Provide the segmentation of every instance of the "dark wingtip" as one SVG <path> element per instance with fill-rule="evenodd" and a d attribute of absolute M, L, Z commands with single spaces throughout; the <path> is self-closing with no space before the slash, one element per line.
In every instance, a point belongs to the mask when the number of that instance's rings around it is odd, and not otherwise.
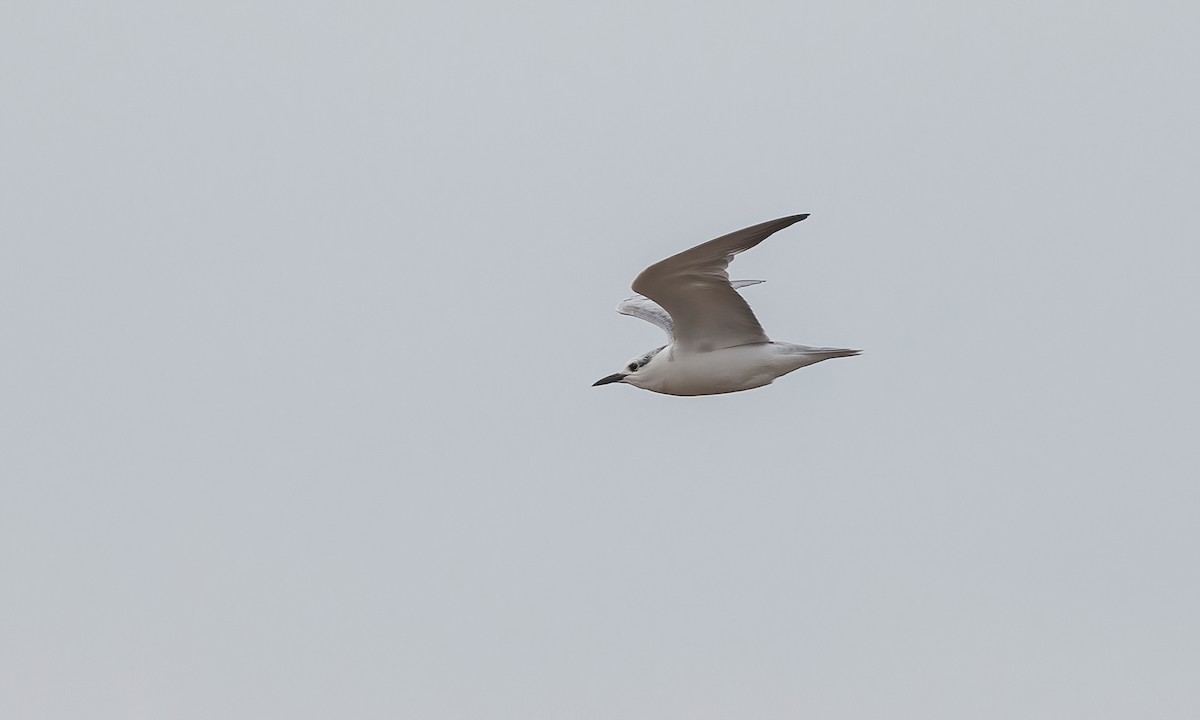
<path fill-rule="evenodd" d="M 785 228 L 791 225 L 807 219 L 810 215 L 810 213 L 805 213 L 784 217 L 765 223 L 774 225 L 780 229 Z"/>

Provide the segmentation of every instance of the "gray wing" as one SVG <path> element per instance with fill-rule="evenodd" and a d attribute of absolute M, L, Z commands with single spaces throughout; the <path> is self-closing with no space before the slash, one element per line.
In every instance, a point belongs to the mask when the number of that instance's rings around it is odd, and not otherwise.
<path fill-rule="evenodd" d="M 674 342 L 673 327 L 673 322 L 669 313 L 658 304 L 643 295 L 637 294 L 622 301 L 616 306 L 616 310 L 620 313 L 647 321 L 663 330 L 667 334 L 668 342 Z M 764 282 L 763 280 L 734 280 L 729 283 L 735 289 L 739 289 Z"/>
<path fill-rule="evenodd" d="M 809 214 L 800 214 L 766 222 L 740 230 L 694 247 L 648 267 L 635 280 L 631 289 L 657 304 L 671 318 L 676 349 L 699 352 L 753 343 L 770 342 L 747 303 L 735 290 L 728 277 L 727 266 L 734 256 L 755 246 L 776 232 L 807 218 Z"/>

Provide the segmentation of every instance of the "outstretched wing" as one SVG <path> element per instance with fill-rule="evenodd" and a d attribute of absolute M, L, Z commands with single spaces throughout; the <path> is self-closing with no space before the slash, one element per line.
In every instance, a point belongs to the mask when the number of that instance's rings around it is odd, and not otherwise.
<path fill-rule="evenodd" d="M 647 321 L 663 330 L 668 335 L 668 342 L 673 341 L 673 323 L 669 314 L 658 304 L 641 295 L 635 295 L 621 301 L 616 307 L 617 312 Z"/>
<path fill-rule="evenodd" d="M 774 233 L 807 218 L 809 214 L 800 214 L 758 224 L 712 240 L 670 257 L 645 269 L 633 282 L 633 290 L 658 304 L 672 320 L 676 348 L 683 351 L 700 352 L 747 344 L 770 342 L 747 303 L 735 290 L 728 277 L 727 266 L 734 256 L 755 246 Z"/>
<path fill-rule="evenodd" d="M 674 342 L 673 327 L 673 322 L 669 313 L 658 304 L 643 295 L 638 294 L 624 300 L 617 305 L 616 310 L 620 313 L 647 321 L 663 330 L 667 334 L 668 342 Z M 734 280 L 729 283 L 735 289 L 739 289 L 764 282 L 763 280 Z"/>

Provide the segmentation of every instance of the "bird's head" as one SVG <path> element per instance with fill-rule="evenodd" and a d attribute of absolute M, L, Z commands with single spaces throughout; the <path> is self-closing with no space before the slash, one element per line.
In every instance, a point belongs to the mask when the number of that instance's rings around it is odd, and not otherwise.
<path fill-rule="evenodd" d="M 653 368 L 647 368 L 651 361 L 667 346 L 663 346 L 631 359 L 624 366 L 621 371 L 605 377 L 595 382 L 593 386 L 603 385 L 612 383 L 625 382 L 640 387 L 644 387 L 643 381 L 649 379 L 648 376 L 653 374 Z"/>

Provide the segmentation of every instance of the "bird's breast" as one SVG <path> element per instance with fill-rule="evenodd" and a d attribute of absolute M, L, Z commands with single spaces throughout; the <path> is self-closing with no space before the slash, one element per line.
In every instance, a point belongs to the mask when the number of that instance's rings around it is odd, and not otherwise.
<path fill-rule="evenodd" d="M 688 396 L 730 393 L 759 387 L 771 383 L 780 373 L 775 366 L 777 353 L 773 352 L 770 344 L 757 344 L 702 352 L 681 352 L 670 349 L 657 356 L 654 370 L 658 380 L 658 387 L 646 388 L 667 394 Z"/>

